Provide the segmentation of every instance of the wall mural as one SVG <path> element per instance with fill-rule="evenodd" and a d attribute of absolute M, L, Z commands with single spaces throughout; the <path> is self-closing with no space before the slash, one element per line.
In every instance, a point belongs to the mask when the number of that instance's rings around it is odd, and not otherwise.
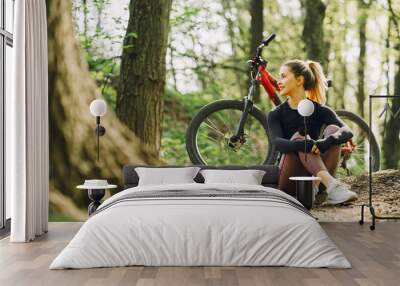
<path fill-rule="evenodd" d="M 292 59 L 311 59 L 319 62 L 331 83 L 327 93 L 327 105 L 333 109 L 354 134 L 353 140 L 342 145 L 336 178 L 349 185 L 358 197 L 355 201 L 334 206 L 322 203 L 313 207 L 312 212 L 322 221 L 358 221 L 360 211 L 359 205 L 367 202 L 369 158 L 368 94 L 400 94 L 399 26 L 400 4 L 394 1 L 316 1 L 282 0 L 264 1 L 250 0 L 184 1 L 124 0 L 120 1 L 100 0 L 47 0 L 48 24 L 50 132 L 50 221 L 74 221 L 87 219 L 88 192 L 75 188 L 88 179 L 107 179 L 109 184 L 117 184 L 119 188 L 109 190 L 107 196 L 121 189 L 122 166 L 126 164 L 185 165 L 204 163 L 212 165 L 233 164 L 239 165 L 278 164 L 279 156 L 273 149 L 264 127 L 267 113 L 277 104 L 262 87 L 255 87 L 252 99 L 254 106 L 240 134 L 236 134 L 242 111 L 237 107 L 248 93 L 252 78 L 248 61 L 253 58 L 260 43 L 273 33 L 277 36 L 259 56 L 268 61 L 268 73 L 278 78 L 282 64 Z M 400 98 L 376 101 L 372 108 L 372 164 L 376 209 L 381 214 L 400 214 L 400 147 Z M 106 131 L 103 136 L 97 136 L 96 129 L 100 119 L 89 107 L 94 99 L 104 99 L 107 112 L 100 111 L 102 125 Z M 219 100 L 228 100 L 214 105 L 218 112 L 199 111 L 205 106 Z M 189 122 L 194 118 L 199 118 L 198 125 Z M 275 85 L 272 95 L 281 88 Z M 283 102 L 285 97 L 277 95 Z"/>

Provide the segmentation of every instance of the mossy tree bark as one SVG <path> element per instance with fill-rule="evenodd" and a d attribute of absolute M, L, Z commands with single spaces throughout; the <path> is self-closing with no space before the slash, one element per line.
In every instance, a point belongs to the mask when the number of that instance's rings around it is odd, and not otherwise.
<path fill-rule="evenodd" d="M 399 165 L 400 159 L 400 142 L 399 138 L 400 130 L 400 121 L 398 117 L 395 118 L 393 115 L 400 109 L 400 95 L 391 101 L 391 110 L 388 121 L 386 125 L 385 131 L 385 135 L 383 139 L 384 169 L 397 169 Z M 395 77 L 395 94 L 398 95 L 400 94 L 400 54 L 399 54 L 396 61 L 397 71 Z M 400 42 L 397 46 L 400 47 Z"/>
<path fill-rule="evenodd" d="M 367 39 L 366 39 L 368 15 L 368 9 L 371 2 L 367 3 L 362 0 L 358 0 L 358 7 L 359 13 L 358 22 L 359 44 L 360 49 L 359 52 L 359 61 L 357 69 L 358 81 L 357 96 L 357 109 L 360 116 L 364 118 L 365 114 L 364 110 L 365 94 L 365 86 L 364 82 L 365 78 L 366 51 L 366 45 Z"/>
<path fill-rule="evenodd" d="M 263 39 L 263 24 L 264 26 L 263 17 L 263 0 L 251 0 L 250 6 L 251 24 L 250 28 L 251 44 L 249 59 L 251 59 L 255 55 L 257 47 L 260 45 Z M 260 101 L 260 89 L 258 86 L 255 91 L 254 98 L 255 103 Z M 251 78 L 249 78 L 249 83 L 250 85 Z"/>
<path fill-rule="evenodd" d="M 301 2 L 305 13 L 304 22 L 304 26 L 302 36 L 303 42 L 304 40 L 306 54 L 308 59 L 320 62 L 325 71 L 327 62 L 326 59 L 327 55 L 327 51 L 324 40 L 323 22 L 325 17 L 326 6 L 323 1 L 319 0 L 302 0 Z"/>
<path fill-rule="evenodd" d="M 400 131 L 400 121 L 397 114 L 396 119 L 393 115 L 400 109 L 400 96 L 392 99 L 390 106 L 390 111 L 388 115 L 388 120 L 386 125 L 383 142 L 384 169 L 397 169 L 399 165 L 400 157 L 400 141 L 399 137 Z M 391 0 L 389 0 L 388 3 L 390 15 L 390 21 L 392 22 L 395 29 L 395 37 L 396 41 L 395 45 L 396 55 L 396 67 L 397 69 L 394 80 L 394 94 L 399 96 L 400 92 L 400 24 L 400 18 L 394 10 Z"/>
<path fill-rule="evenodd" d="M 388 115 L 388 120 L 385 129 L 383 143 L 384 169 L 397 169 L 399 165 L 400 159 L 400 142 L 399 138 L 400 130 L 400 122 L 398 113 L 396 119 L 393 115 L 400 110 L 400 96 L 392 99 L 390 106 L 390 111 Z M 398 53 L 396 63 L 397 70 L 394 81 L 394 94 L 399 96 L 400 92 L 400 53 Z M 398 40 L 397 47 L 400 48 L 400 40 Z"/>
<path fill-rule="evenodd" d="M 143 144 L 149 150 L 153 156 L 158 156 L 161 142 L 161 127 L 163 108 L 163 97 L 165 85 L 166 69 L 165 58 L 167 46 L 169 23 L 169 16 L 171 8 L 171 0 L 131 0 L 129 8 L 130 14 L 124 42 L 122 57 L 119 90 L 116 105 L 116 112 L 119 119 L 123 122 L 136 134 Z"/>
<path fill-rule="evenodd" d="M 89 72 L 85 58 L 75 38 L 73 25 L 71 1 L 61 0 L 47 0 L 48 40 L 49 106 L 50 168 L 50 184 L 65 195 L 72 197 L 77 204 L 83 207 L 83 202 L 87 197 L 87 193 L 74 190 L 77 184 L 81 184 L 85 178 L 104 178 L 121 185 L 122 166 L 129 163 L 154 164 L 160 163 L 156 157 L 149 155 L 132 132 L 122 124 L 111 110 L 102 118 L 102 124 L 107 130 L 105 135 L 100 139 L 101 149 L 99 162 L 96 161 L 97 151 L 96 153 L 95 118 L 89 113 L 89 106 L 91 101 L 96 98 L 98 91 L 96 84 Z"/>

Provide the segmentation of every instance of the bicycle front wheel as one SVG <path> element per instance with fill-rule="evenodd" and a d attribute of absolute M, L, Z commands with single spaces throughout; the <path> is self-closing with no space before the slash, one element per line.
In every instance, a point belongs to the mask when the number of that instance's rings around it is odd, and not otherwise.
<path fill-rule="evenodd" d="M 186 148 L 189 156 L 193 164 L 206 165 L 255 165 L 268 164 L 274 160 L 271 156 L 273 152 L 267 132 L 266 116 L 257 108 L 253 106 L 244 125 L 244 141 L 236 148 L 232 148 L 229 144 L 229 138 L 234 135 L 239 124 L 244 108 L 244 102 L 233 100 L 221 100 L 209 104 L 202 108 L 191 121 L 186 132 Z"/>

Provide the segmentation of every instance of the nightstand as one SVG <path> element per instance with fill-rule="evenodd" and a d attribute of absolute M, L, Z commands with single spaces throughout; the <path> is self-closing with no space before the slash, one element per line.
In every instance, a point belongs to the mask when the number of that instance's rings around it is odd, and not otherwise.
<path fill-rule="evenodd" d="M 308 209 L 309 210 L 312 208 L 314 199 L 314 195 L 312 185 L 314 180 L 315 181 L 320 181 L 321 179 L 322 178 L 311 176 L 304 176 L 300 177 L 290 177 L 289 179 L 293 181 L 296 181 L 296 199 L 302 203 L 304 207 Z"/>
<path fill-rule="evenodd" d="M 117 185 L 108 184 L 107 180 L 85 180 L 85 184 L 77 186 L 78 189 L 86 189 L 88 193 L 88 196 L 91 201 L 91 202 L 88 207 L 88 213 L 89 217 L 93 212 L 95 212 L 98 207 L 101 203 L 100 201 L 103 197 L 105 194 L 105 190 L 108 189 L 112 189 L 117 187 Z"/>

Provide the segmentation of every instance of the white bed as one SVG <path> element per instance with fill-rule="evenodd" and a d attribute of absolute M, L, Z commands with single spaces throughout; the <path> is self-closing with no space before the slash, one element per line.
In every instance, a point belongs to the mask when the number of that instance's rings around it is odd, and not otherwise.
<path fill-rule="evenodd" d="M 94 215 L 87 220 L 72 240 L 50 265 L 50 269 L 105 267 L 136 265 L 157 266 L 279 266 L 350 268 L 350 263 L 323 230 L 315 219 L 299 206 L 296 200 L 280 191 L 272 188 L 253 185 L 227 184 L 204 184 L 193 183 L 150 186 L 139 186 L 122 191 L 105 201 Z M 138 194 L 144 195 L 148 193 L 175 191 L 189 194 L 169 197 L 134 197 Z M 240 197 L 235 195 L 223 197 L 217 196 L 190 196 L 191 192 L 208 193 L 215 194 L 215 192 L 240 193 Z M 260 197 L 251 196 L 252 191 L 263 192 Z"/>

